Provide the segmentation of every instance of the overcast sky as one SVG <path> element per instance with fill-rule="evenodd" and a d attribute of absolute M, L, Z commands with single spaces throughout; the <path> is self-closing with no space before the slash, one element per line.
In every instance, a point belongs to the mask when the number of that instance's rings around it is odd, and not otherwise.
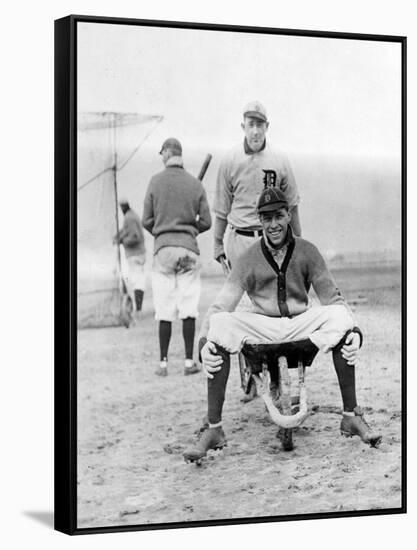
<path fill-rule="evenodd" d="M 240 124 L 243 105 L 249 100 L 258 99 L 266 106 L 270 123 L 269 138 L 279 147 L 290 152 L 400 157 L 401 81 L 400 44 L 392 43 L 209 31 L 157 28 L 89 23 L 78 23 L 78 103 L 80 111 L 124 111 L 164 115 L 164 120 L 153 139 L 159 141 L 164 136 L 176 135 L 186 147 L 208 149 L 229 147 L 241 138 Z"/>

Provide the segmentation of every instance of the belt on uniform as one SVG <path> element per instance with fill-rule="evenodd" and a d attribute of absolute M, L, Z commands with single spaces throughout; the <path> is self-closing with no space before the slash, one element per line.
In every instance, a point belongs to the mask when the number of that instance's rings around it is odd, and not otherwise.
<path fill-rule="evenodd" d="M 255 236 L 262 236 L 262 230 L 256 231 L 245 230 L 239 229 L 235 229 L 235 232 L 240 235 L 252 237 Z"/>

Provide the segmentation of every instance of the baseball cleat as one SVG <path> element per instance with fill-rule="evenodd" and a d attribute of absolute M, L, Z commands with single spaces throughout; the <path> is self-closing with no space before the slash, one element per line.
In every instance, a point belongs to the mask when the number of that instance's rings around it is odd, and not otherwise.
<path fill-rule="evenodd" d="M 203 417 L 202 422 L 202 424 L 200 428 L 199 427 L 199 432 L 203 432 L 209 428 L 208 414 L 207 416 L 207 414 Z"/>
<path fill-rule="evenodd" d="M 351 437 L 358 435 L 364 443 L 368 444 L 372 447 L 377 447 L 380 443 L 382 439 L 382 434 L 373 431 L 364 418 L 363 412 L 358 406 L 354 410 L 355 416 L 351 416 L 343 415 L 340 428 L 342 436 Z"/>
<path fill-rule="evenodd" d="M 217 427 L 215 428 L 209 428 L 203 432 L 199 441 L 184 451 L 183 455 L 186 462 L 196 462 L 197 464 L 201 463 L 201 459 L 204 458 L 209 450 L 219 450 L 226 446 L 227 442 L 222 427 Z"/>
<path fill-rule="evenodd" d="M 155 370 L 155 374 L 159 376 L 167 376 L 168 374 L 167 362 L 166 360 L 162 360 Z"/>
<path fill-rule="evenodd" d="M 190 364 L 186 361 L 184 369 L 184 374 L 185 376 L 195 374 L 201 371 L 200 367 L 194 362 L 192 360 Z"/>

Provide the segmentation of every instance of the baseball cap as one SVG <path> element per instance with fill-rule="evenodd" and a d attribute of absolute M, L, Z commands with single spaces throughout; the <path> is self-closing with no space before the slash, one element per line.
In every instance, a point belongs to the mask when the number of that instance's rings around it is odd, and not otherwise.
<path fill-rule="evenodd" d="M 170 149 L 174 155 L 182 155 L 182 147 L 180 142 L 175 138 L 169 138 L 164 141 L 164 142 L 159 153 L 160 154 L 162 154 L 163 150 L 168 149 Z"/>
<path fill-rule="evenodd" d="M 288 208 L 288 202 L 283 192 L 275 187 L 271 187 L 263 190 L 258 200 L 257 209 L 258 213 L 276 211 L 283 207 Z"/>
<path fill-rule="evenodd" d="M 243 116 L 245 116 L 257 118 L 267 123 L 267 113 L 265 107 L 258 101 L 250 101 L 245 107 L 243 111 Z"/>

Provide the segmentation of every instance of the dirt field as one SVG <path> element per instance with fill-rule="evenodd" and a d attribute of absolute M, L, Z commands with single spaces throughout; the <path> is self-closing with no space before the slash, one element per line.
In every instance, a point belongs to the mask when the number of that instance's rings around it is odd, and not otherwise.
<path fill-rule="evenodd" d="M 84 330 L 78 332 L 78 527 L 84 527 L 193 521 L 353 510 L 365 510 L 401 507 L 401 357 L 400 276 L 398 268 L 374 268 L 360 271 L 353 269 L 333 272 L 347 299 L 359 299 L 355 309 L 356 318 L 366 337 L 357 372 L 358 402 L 365 408 L 367 420 L 384 433 L 383 441 L 378 449 L 367 448 L 358 438 L 346 439 L 340 435 L 341 405 L 338 387 L 330 356 L 319 355 L 307 373 L 310 415 L 294 435 L 295 449 L 287 454 L 281 450 L 276 427 L 269 419 L 260 398 L 243 405 L 237 363 L 233 362 L 224 412 L 224 427 L 228 440 L 228 448 L 210 455 L 200 467 L 183 462 L 182 451 L 193 439 L 206 409 L 206 384 L 204 375 L 183 377 L 183 346 L 180 322 L 174 325 L 169 361 L 169 377 L 160 379 L 153 372 L 158 360 L 157 325 L 150 313 L 145 313 L 139 324 L 128 330 L 121 328 Z M 205 311 L 222 282 L 221 278 L 205 279 L 201 311 Z"/>

